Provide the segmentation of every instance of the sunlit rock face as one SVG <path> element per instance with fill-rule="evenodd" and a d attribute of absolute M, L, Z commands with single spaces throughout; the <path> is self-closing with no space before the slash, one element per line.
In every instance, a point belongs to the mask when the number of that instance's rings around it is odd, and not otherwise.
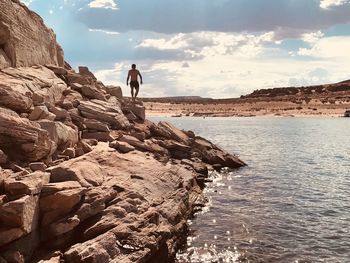
<path fill-rule="evenodd" d="M 14 67 L 30 66 L 38 64 L 42 65 L 49 64 L 60 66 L 64 66 L 64 60 L 63 51 L 56 41 L 56 37 L 53 31 L 45 26 L 43 20 L 35 13 L 31 11 L 17 0 L 0 0 L 0 69 L 11 66 Z"/>

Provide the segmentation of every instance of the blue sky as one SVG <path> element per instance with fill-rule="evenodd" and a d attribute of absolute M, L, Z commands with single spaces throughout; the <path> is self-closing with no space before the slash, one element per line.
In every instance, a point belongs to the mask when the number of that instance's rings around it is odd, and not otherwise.
<path fill-rule="evenodd" d="M 87 65 L 104 84 L 120 85 L 125 93 L 130 93 L 125 84 L 126 74 L 132 63 L 136 63 L 142 74 L 145 82 L 141 90 L 141 96 L 150 97 L 193 95 L 217 98 L 237 97 L 251 92 L 256 89 L 286 86 L 299 86 L 334 82 L 350 79 L 350 0 L 152 0 L 23 0 L 29 7 L 43 17 L 45 23 L 55 31 L 59 42 L 65 51 L 65 59 L 75 68 L 80 65 Z"/>

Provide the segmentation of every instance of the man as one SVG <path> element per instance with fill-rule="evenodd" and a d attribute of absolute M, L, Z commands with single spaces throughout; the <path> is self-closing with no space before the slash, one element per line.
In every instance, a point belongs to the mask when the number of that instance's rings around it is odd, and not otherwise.
<path fill-rule="evenodd" d="M 140 83 L 143 84 L 142 77 L 140 73 L 136 68 L 136 65 L 134 64 L 132 64 L 132 68 L 133 69 L 129 70 L 127 78 L 127 87 L 129 84 L 129 79 L 131 79 L 130 83 L 131 91 L 132 101 L 136 101 L 135 100 L 139 92 L 139 87 L 138 76 L 140 76 Z M 134 87 L 136 91 L 134 97 Z"/>

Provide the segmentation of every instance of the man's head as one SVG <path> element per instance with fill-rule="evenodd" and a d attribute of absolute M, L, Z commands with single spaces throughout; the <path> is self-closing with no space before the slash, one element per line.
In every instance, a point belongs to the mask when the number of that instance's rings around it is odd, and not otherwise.
<path fill-rule="evenodd" d="M 132 69 L 136 69 L 136 65 L 134 64 L 132 64 Z"/>

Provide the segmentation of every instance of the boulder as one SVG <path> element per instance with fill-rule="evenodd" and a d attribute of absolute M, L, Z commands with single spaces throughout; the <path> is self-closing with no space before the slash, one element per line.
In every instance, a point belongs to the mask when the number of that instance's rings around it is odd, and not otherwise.
<path fill-rule="evenodd" d="M 65 149 L 62 153 L 62 155 L 68 156 L 70 158 L 75 158 L 76 155 L 75 150 L 74 148 L 69 148 Z"/>
<path fill-rule="evenodd" d="M 19 199 L 6 203 L 0 207 L 0 224 L 2 227 L 0 231 L 0 246 L 10 242 L 17 239 L 22 236 L 31 232 L 37 227 L 39 215 L 38 196 L 29 196 L 27 195 Z"/>
<path fill-rule="evenodd" d="M 0 46 L 0 68 L 9 66 L 16 67 L 24 67 L 26 66 L 50 64 L 64 67 L 64 62 L 63 51 L 56 41 L 55 33 L 50 29 L 46 27 L 41 17 L 28 9 L 26 5 L 17 0 L 2 0 L 0 3 L 0 37 L 1 41 Z"/>
<path fill-rule="evenodd" d="M 128 135 L 124 135 L 118 139 L 122 142 L 125 142 L 133 146 L 139 150 L 144 151 L 152 152 L 157 153 L 164 155 L 168 153 L 168 151 L 162 147 L 155 143 L 150 140 L 147 140 L 143 142 L 132 136 Z"/>
<path fill-rule="evenodd" d="M 78 108 L 82 116 L 86 117 L 85 118 L 98 120 L 98 121 L 110 124 L 113 127 L 117 129 L 127 129 L 131 126 L 129 122 L 123 114 L 120 108 L 118 105 L 114 105 L 110 103 L 101 101 L 91 100 L 93 101 L 82 101 L 78 107 Z"/>
<path fill-rule="evenodd" d="M 47 104 L 47 107 L 49 111 L 55 115 L 55 120 L 60 121 L 62 121 L 68 118 L 70 115 L 67 110 L 54 106 L 51 104 Z"/>
<path fill-rule="evenodd" d="M 20 112 L 27 112 L 30 108 L 31 107 L 33 102 L 32 101 L 29 97 L 24 95 L 17 91 L 12 89 L 9 85 L 0 84 L 0 105 L 4 106 L 12 110 Z M 1 80 L 1 75 L 0 77 L 0 82 Z"/>
<path fill-rule="evenodd" d="M 0 115 L 0 148 L 11 158 L 16 159 L 16 158 L 24 160 L 32 161 L 36 161 L 48 156 L 52 151 L 55 147 L 54 142 L 50 140 L 49 135 L 47 131 L 42 129 L 29 121 L 25 119 L 18 118 L 7 115 Z"/>
<path fill-rule="evenodd" d="M 52 183 L 48 183 L 44 185 L 43 184 L 42 190 L 41 190 L 43 194 L 48 194 L 71 189 L 81 188 L 81 185 L 76 181 L 63 181 L 65 182 Z"/>
<path fill-rule="evenodd" d="M 84 139 L 95 139 L 99 141 L 108 142 L 114 141 L 114 137 L 109 133 L 111 132 L 83 132 L 82 137 Z"/>
<path fill-rule="evenodd" d="M 11 196 L 28 195 L 32 195 L 39 194 L 43 185 L 48 183 L 50 180 L 50 174 L 44 172 L 38 171 L 33 173 L 25 175 L 19 176 L 15 174 L 5 179 L 4 184 L 4 190 L 7 195 Z"/>
<path fill-rule="evenodd" d="M 104 179 L 105 175 L 98 163 L 94 160 L 86 159 L 88 160 L 81 160 L 82 157 L 78 157 L 80 158 L 73 159 L 62 164 L 58 166 L 48 168 L 51 172 L 51 182 L 76 181 L 78 181 L 83 187 L 96 186 L 101 185 Z"/>
<path fill-rule="evenodd" d="M 63 92 L 68 88 L 65 82 L 59 78 L 49 69 L 43 66 L 32 66 L 34 67 L 12 68 L 6 68 L 0 71 L 0 82 L 2 85 L 2 90 L 11 90 L 11 94 L 16 94 L 16 96 L 22 95 L 26 98 L 16 98 L 20 102 L 24 100 L 23 104 L 18 111 L 27 111 L 27 106 L 33 104 L 37 106 L 42 105 L 47 102 L 53 104 L 55 104 L 61 100 Z"/>
<path fill-rule="evenodd" d="M 90 78 L 96 81 L 97 80 L 93 73 L 89 71 L 91 70 L 87 69 L 89 68 L 85 66 L 80 66 L 78 67 L 79 73 L 79 74 Z"/>
<path fill-rule="evenodd" d="M 124 98 L 123 97 L 122 90 L 120 86 L 114 86 L 108 85 L 110 86 L 106 86 L 106 92 L 111 95 L 116 97 L 120 100 Z"/>
<path fill-rule="evenodd" d="M 84 85 L 83 87 L 82 85 L 81 93 L 86 97 L 91 99 L 95 99 L 99 100 L 106 101 L 106 98 L 103 92 L 95 87 L 96 86 L 90 85 Z"/>
<path fill-rule="evenodd" d="M 46 170 L 47 166 L 46 167 L 45 163 L 41 162 L 34 162 L 29 164 L 29 168 L 34 172 L 36 171 L 40 171 L 44 172 Z"/>
<path fill-rule="evenodd" d="M 78 132 L 70 127 L 66 125 L 61 122 L 45 120 L 39 120 L 38 122 L 42 129 L 48 131 L 51 140 L 53 140 L 57 145 L 59 149 L 64 149 L 68 147 L 73 146 L 78 143 Z"/>
<path fill-rule="evenodd" d="M 191 141 L 191 140 L 188 135 L 187 135 L 182 131 L 170 123 L 166 122 L 159 122 L 157 126 L 152 126 L 152 133 L 156 136 L 158 136 L 163 137 L 168 139 L 172 139 L 181 143 L 185 145 L 189 145 Z"/>
<path fill-rule="evenodd" d="M 127 153 L 131 151 L 135 150 L 135 147 L 134 147 L 129 144 L 125 142 L 117 141 L 112 141 L 114 142 L 110 142 L 109 145 L 110 147 L 115 149 L 122 153 Z"/>
<path fill-rule="evenodd" d="M 56 116 L 56 115 L 48 111 L 47 107 L 45 106 L 36 106 L 31 113 L 28 118 L 32 121 L 43 119 L 47 119 L 52 121 L 55 120 Z"/>
<path fill-rule="evenodd" d="M 87 129 L 96 131 L 109 132 L 110 132 L 110 130 L 107 124 L 101 122 L 97 120 L 91 119 L 85 119 L 84 121 L 84 125 L 85 125 Z"/>
<path fill-rule="evenodd" d="M 44 66 L 46 67 L 52 71 L 55 72 L 53 73 L 59 76 L 64 76 L 68 74 L 67 68 L 66 70 L 64 67 L 61 67 L 54 65 L 53 65 L 48 64 Z"/>

